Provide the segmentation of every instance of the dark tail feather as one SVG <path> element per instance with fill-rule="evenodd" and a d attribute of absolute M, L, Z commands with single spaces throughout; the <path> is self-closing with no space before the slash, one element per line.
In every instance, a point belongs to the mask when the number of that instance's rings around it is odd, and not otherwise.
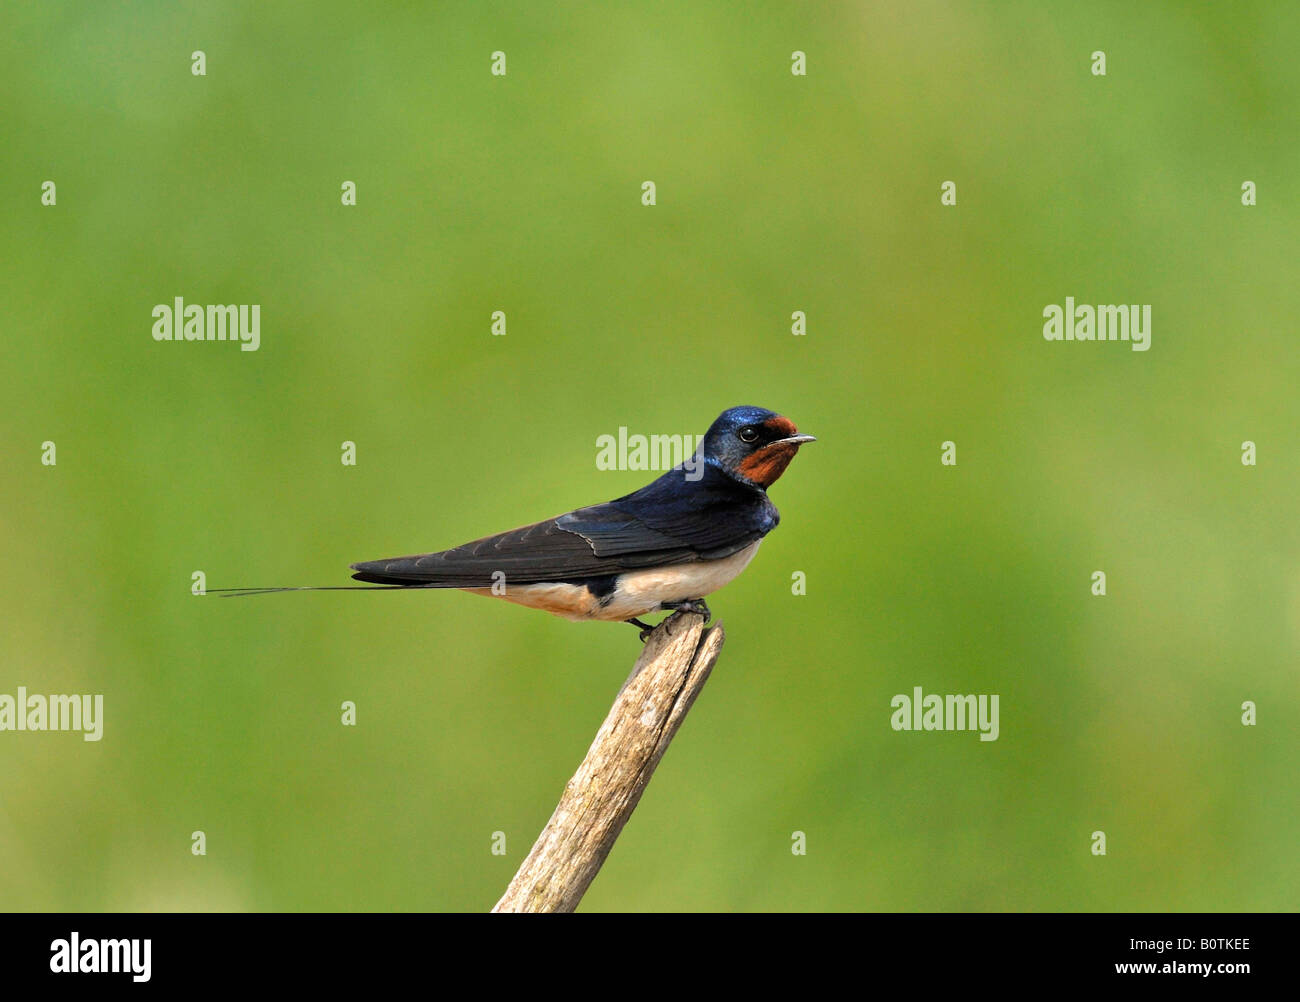
<path fill-rule="evenodd" d="M 271 587 L 267 588 L 226 588 L 206 589 L 206 593 L 219 593 L 223 597 L 241 597 L 285 592 L 306 591 L 367 590 L 401 590 L 422 587 L 419 583 L 410 585 L 346 586 Z"/>

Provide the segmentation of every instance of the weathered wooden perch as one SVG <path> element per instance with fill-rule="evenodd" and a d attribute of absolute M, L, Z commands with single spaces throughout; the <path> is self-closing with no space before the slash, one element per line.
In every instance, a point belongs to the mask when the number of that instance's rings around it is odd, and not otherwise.
<path fill-rule="evenodd" d="M 676 613 L 654 629 L 579 768 L 570 780 L 551 817 L 493 912 L 570 912 L 575 909 L 600 868 L 639 801 L 655 769 L 707 679 L 725 641 L 721 625 L 705 630 L 702 615 Z"/>

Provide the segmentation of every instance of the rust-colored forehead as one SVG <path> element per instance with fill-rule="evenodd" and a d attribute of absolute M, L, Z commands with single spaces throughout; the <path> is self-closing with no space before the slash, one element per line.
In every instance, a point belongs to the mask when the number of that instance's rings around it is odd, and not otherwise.
<path fill-rule="evenodd" d="M 797 434 L 797 429 L 794 423 L 784 416 L 778 415 L 768 419 L 763 423 L 765 427 L 776 433 L 781 437 L 788 437 Z"/>

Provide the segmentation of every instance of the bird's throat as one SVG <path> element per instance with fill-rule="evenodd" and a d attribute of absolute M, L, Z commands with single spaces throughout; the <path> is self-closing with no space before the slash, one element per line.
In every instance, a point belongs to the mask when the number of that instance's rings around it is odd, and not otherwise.
<path fill-rule="evenodd" d="M 738 464 L 738 472 L 751 482 L 765 489 L 779 479 L 799 449 L 799 443 L 776 442 L 757 450 Z"/>

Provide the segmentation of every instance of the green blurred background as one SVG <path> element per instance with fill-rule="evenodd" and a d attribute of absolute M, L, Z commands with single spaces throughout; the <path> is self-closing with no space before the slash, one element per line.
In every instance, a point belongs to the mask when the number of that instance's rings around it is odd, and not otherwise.
<path fill-rule="evenodd" d="M 348 562 L 445 547 L 636 489 L 651 475 L 595 469 L 598 434 L 701 433 L 722 408 L 748 402 L 782 411 L 818 437 L 771 492 L 784 518 L 745 575 L 710 601 L 729 636 L 719 665 L 583 905 L 584 910 L 1033 910 L 1294 909 L 1300 890 L 1297 685 L 1300 601 L 1297 207 L 1300 11 L 1296 4 L 682 3 L 633 4 L 403 3 L 7 4 L 0 13 L 3 353 L 0 690 L 105 694 L 105 737 L 0 733 L 0 907 L 11 909 L 487 910 L 505 887 L 582 756 L 640 647 L 627 626 L 573 623 L 461 593 L 279 595 L 231 602 L 190 596 L 190 573 L 203 569 L 209 586 L 345 583 Z M 152 341 L 150 309 L 173 299 L 262 305 L 261 349 Z M 1041 309 L 1065 299 L 1153 305 L 1153 347 L 1044 342 Z M 927 692 L 1001 694 L 1001 737 L 891 731 L 889 699 L 919 684 Z M 489 336 L 492 311 L 508 313 L 508 336 Z M 358 727 L 339 725 L 344 699 L 357 701 Z M 942 441 L 957 442 L 958 467 L 939 465 Z M 1258 702 L 1259 726 L 1241 726 L 1242 701 Z M 958 206 L 940 206 L 942 181 L 957 181 Z M 1242 441 L 1258 443 L 1259 466 L 1241 465 Z M 507 77 L 489 74 L 492 51 L 507 52 Z M 358 206 L 340 205 L 342 181 L 357 182 Z M 40 465 L 42 441 L 57 442 L 58 466 Z M 792 311 L 807 311 L 808 335 L 790 335 Z M 339 463 L 343 440 L 358 443 L 356 468 Z M 1240 205 L 1242 181 L 1258 184 L 1258 206 Z M 1092 831 L 1107 832 L 1109 855 L 1090 854 Z M 790 74 L 792 51 L 807 52 L 807 77 Z M 57 182 L 57 207 L 38 202 L 45 179 Z M 642 181 L 657 182 L 658 205 L 641 206 Z"/>

